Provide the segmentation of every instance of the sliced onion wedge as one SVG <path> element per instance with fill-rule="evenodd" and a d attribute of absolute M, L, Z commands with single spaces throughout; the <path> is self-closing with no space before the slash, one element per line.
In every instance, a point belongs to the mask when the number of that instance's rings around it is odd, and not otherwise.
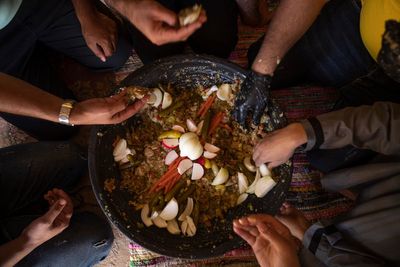
<path fill-rule="evenodd" d="M 180 125 L 173 125 L 172 128 L 172 130 L 179 131 L 177 132 L 185 133 L 185 129 Z"/>
<path fill-rule="evenodd" d="M 148 227 L 152 225 L 153 225 L 153 223 L 150 217 L 149 216 L 149 205 L 147 204 L 145 204 L 142 209 L 141 212 L 141 218 L 143 223 Z"/>
<path fill-rule="evenodd" d="M 127 148 L 127 141 L 124 139 L 120 139 L 115 146 L 114 150 L 113 151 L 113 156 L 116 157 L 122 154 L 125 154 L 125 152 Z"/>
<path fill-rule="evenodd" d="M 255 178 L 253 182 L 248 188 L 245 193 L 254 194 L 255 190 L 255 187 L 259 179 L 261 178 L 259 169 L 257 169 L 256 172 Z"/>
<path fill-rule="evenodd" d="M 179 156 L 175 150 L 172 150 L 166 155 L 165 160 L 165 164 L 168 165 L 169 165 L 176 160 Z"/>
<path fill-rule="evenodd" d="M 210 152 L 213 153 L 218 153 L 220 150 L 221 149 L 216 146 L 212 144 L 208 143 L 207 142 L 204 146 L 204 148 L 205 150 Z"/>
<path fill-rule="evenodd" d="M 216 157 L 217 155 L 218 154 L 214 153 L 208 151 L 204 151 L 203 156 L 208 159 L 212 159 Z"/>
<path fill-rule="evenodd" d="M 172 198 L 167 204 L 162 211 L 159 216 L 160 217 L 165 220 L 168 221 L 173 219 L 177 216 L 179 209 L 178 203 L 176 199 L 174 198 Z"/>
<path fill-rule="evenodd" d="M 236 204 L 239 205 L 245 201 L 247 199 L 248 195 L 247 193 L 244 193 L 242 194 L 238 197 L 237 202 Z"/>
<path fill-rule="evenodd" d="M 245 157 L 243 162 L 245 166 L 249 171 L 254 172 L 256 171 L 256 166 L 252 164 L 250 157 Z"/>
<path fill-rule="evenodd" d="M 197 230 L 197 229 L 192 218 L 189 216 L 187 216 L 186 219 L 188 225 L 186 233 L 188 237 L 189 235 L 190 237 L 195 235 Z"/>
<path fill-rule="evenodd" d="M 180 233 L 181 233 L 179 226 L 176 220 L 174 218 L 173 220 L 167 221 L 167 229 L 169 232 L 170 233 L 176 235 Z"/>
<path fill-rule="evenodd" d="M 155 95 L 156 99 L 153 105 L 153 106 L 157 108 L 162 103 L 163 95 L 160 89 L 158 88 L 154 88 L 153 91 L 153 95 Z"/>
<path fill-rule="evenodd" d="M 228 180 L 229 176 L 229 173 L 227 169 L 223 167 L 219 170 L 219 171 L 217 175 L 214 179 L 212 183 L 213 186 L 220 185 L 224 183 Z"/>
<path fill-rule="evenodd" d="M 189 197 L 187 200 L 187 202 L 186 206 L 184 210 L 180 216 L 178 218 L 179 221 L 184 221 L 186 218 L 186 216 L 190 216 L 193 210 L 194 204 L 193 199 Z"/>
<path fill-rule="evenodd" d="M 210 161 L 211 163 L 212 173 L 213 171 L 214 176 L 218 176 L 217 175 L 219 171 L 219 168 L 215 162 L 216 161 Z"/>
<path fill-rule="evenodd" d="M 187 230 L 188 228 L 188 224 L 187 220 L 184 220 L 181 224 L 181 230 L 184 235 L 186 235 Z"/>
<path fill-rule="evenodd" d="M 192 173 L 191 178 L 191 180 L 197 180 L 201 179 L 204 175 L 204 170 L 201 164 L 197 163 L 193 163 Z"/>
<path fill-rule="evenodd" d="M 173 149 L 177 147 L 178 147 L 179 142 L 178 139 L 166 138 L 168 139 L 164 139 L 163 138 L 162 143 L 164 146 L 165 147 L 169 149 Z"/>
<path fill-rule="evenodd" d="M 169 107 L 172 103 L 172 97 L 168 92 L 164 92 L 164 94 L 162 102 L 162 109 L 165 109 Z"/>
<path fill-rule="evenodd" d="M 197 126 L 197 129 L 196 134 L 199 135 L 200 135 L 204 124 L 204 120 L 201 120 Z"/>
<path fill-rule="evenodd" d="M 257 197 L 261 198 L 265 196 L 276 184 L 276 182 L 269 176 L 265 176 L 258 180 L 258 181 L 255 187 L 255 193 Z"/>
<path fill-rule="evenodd" d="M 228 84 L 221 84 L 218 89 L 217 93 L 217 97 L 221 100 L 224 101 L 229 101 L 232 95 L 232 90 L 230 85 Z"/>
<path fill-rule="evenodd" d="M 190 132 L 196 132 L 198 130 L 197 126 L 193 120 L 191 119 L 187 119 L 186 122 L 187 127 Z"/>
<path fill-rule="evenodd" d="M 167 222 L 159 216 L 153 219 L 153 223 L 159 228 L 166 228 L 167 226 Z"/>
<path fill-rule="evenodd" d="M 238 175 L 238 183 L 239 193 L 242 194 L 248 189 L 248 180 L 247 178 L 243 173 L 239 172 Z"/>
<path fill-rule="evenodd" d="M 183 160 L 179 163 L 179 164 L 177 168 L 178 169 L 178 173 L 181 175 L 191 168 L 193 164 L 193 162 L 189 159 L 185 159 Z"/>
<path fill-rule="evenodd" d="M 207 92 L 205 96 L 205 97 L 202 98 L 206 99 L 213 93 L 217 91 L 218 91 L 218 87 L 215 85 L 213 85 Z"/>
<path fill-rule="evenodd" d="M 263 177 L 266 176 L 271 176 L 271 173 L 266 164 L 265 165 L 264 163 L 259 166 L 261 176 Z"/>

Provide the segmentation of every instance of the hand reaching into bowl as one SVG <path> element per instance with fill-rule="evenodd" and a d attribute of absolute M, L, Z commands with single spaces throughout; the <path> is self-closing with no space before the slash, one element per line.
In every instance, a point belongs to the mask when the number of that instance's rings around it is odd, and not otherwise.
<path fill-rule="evenodd" d="M 242 218 L 233 222 L 233 228 L 236 234 L 243 238 L 252 248 L 256 256 L 258 263 L 263 267 L 285 267 L 289 266 L 294 267 L 299 267 L 300 265 L 297 255 L 298 245 L 299 242 L 292 236 L 288 228 L 273 217 L 265 214 L 257 214 Z"/>
<path fill-rule="evenodd" d="M 292 123 L 286 127 L 275 131 L 265 136 L 262 141 L 257 144 L 254 149 L 253 154 L 253 159 L 257 166 L 259 166 L 264 163 L 267 164 L 269 169 L 276 167 L 288 161 L 293 154 L 296 148 L 302 145 L 307 142 L 307 136 L 302 124 L 298 123 Z"/>

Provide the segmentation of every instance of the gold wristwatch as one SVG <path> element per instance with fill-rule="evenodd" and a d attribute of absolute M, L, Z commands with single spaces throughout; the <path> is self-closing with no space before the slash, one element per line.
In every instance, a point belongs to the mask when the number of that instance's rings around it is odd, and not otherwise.
<path fill-rule="evenodd" d="M 71 111 L 73 108 L 76 101 L 67 99 L 64 102 L 61 106 L 59 114 L 59 122 L 62 124 L 70 126 L 74 126 L 74 125 L 70 123 L 69 119 Z"/>

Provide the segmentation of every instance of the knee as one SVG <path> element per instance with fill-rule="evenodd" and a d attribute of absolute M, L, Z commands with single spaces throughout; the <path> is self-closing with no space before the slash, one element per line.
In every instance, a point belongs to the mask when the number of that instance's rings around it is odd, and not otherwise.
<path fill-rule="evenodd" d="M 89 252 L 85 255 L 90 255 L 90 266 L 104 259 L 108 255 L 114 240 L 113 232 L 109 224 L 105 219 L 98 216 L 92 213 L 87 212 L 83 212 L 75 215 L 74 216 L 72 224 L 70 227 L 74 229 L 74 231 L 78 238 L 77 238 L 76 242 L 80 243 L 75 245 L 77 247 L 85 248 Z"/>

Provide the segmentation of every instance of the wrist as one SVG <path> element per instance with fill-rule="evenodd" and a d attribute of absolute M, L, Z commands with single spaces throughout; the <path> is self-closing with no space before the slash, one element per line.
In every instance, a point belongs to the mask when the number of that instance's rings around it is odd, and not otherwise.
<path fill-rule="evenodd" d="M 275 70 L 277 66 L 280 62 L 280 58 L 278 57 L 265 58 L 256 57 L 252 65 L 252 70 L 260 74 L 273 76 Z"/>
<path fill-rule="evenodd" d="M 45 242 L 46 241 L 34 240 L 33 240 L 23 231 L 20 236 L 18 236 L 15 240 L 19 245 L 20 248 L 24 250 L 33 250 Z"/>
<path fill-rule="evenodd" d="M 295 148 L 307 143 L 307 135 L 305 130 L 302 124 L 300 123 L 293 123 L 287 126 L 287 130 L 290 131 L 291 135 L 292 146 Z"/>
<path fill-rule="evenodd" d="M 83 105 L 79 102 L 76 102 L 74 106 L 70 113 L 70 117 L 69 118 L 70 124 L 76 125 L 80 125 L 84 124 L 82 118 L 82 110 L 81 105 Z"/>

